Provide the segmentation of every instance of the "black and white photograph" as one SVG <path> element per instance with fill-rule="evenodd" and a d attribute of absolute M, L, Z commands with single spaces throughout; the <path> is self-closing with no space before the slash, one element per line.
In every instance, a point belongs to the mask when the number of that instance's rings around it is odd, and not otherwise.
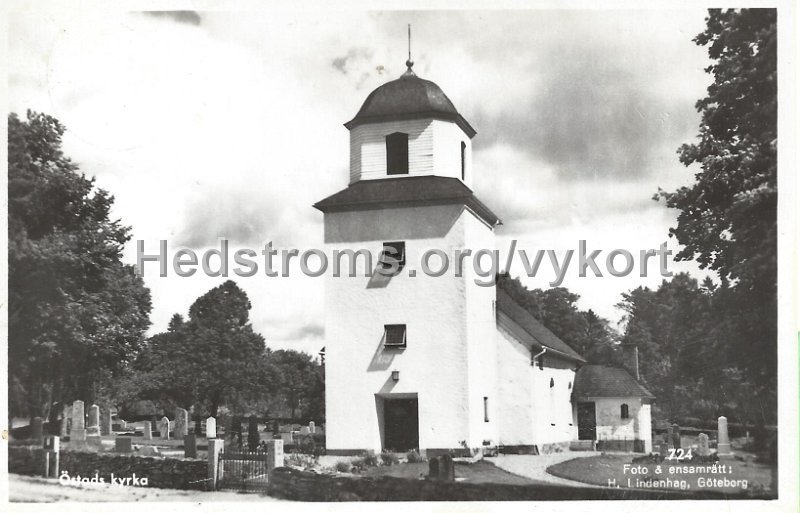
<path fill-rule="evenodd" d="M 790 0 L 727 6 L 702 2 L 385 2 L 309 3 L 186 1 L 107 4 L 12 0 L 4 9 L 7 127 L 1 313 L 5 354 L 2 500 L 11 512 L 43 507 L 137 507 L 207 511 L 262 502 L 273 511 L 350 510 L 356 501 L 403 512 L 412 502 L 423 511 L 675 511 L 798 511 L 798 354 L 797 7 Z"/>

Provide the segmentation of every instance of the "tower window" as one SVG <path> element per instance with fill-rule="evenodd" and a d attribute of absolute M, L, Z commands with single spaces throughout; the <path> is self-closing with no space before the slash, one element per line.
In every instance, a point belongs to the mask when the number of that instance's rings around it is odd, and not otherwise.
<path fill-rule="evenodd" d="M 384 343 L 385 347 L 406 347 L 406 324 L 390 324 L 385 326 L 385 341 Z"/>
<path fill-rule="evenodd" d="M 484 397 L 483 399 L 484 407 L 484 420 L 485 422 L 489 422 L 489 416 L 488 401 L 488 397 Z"/>
<path fill-rule="evenodd" d="M 461 169 L 461 178 L 463 182 L 465 180 L 466 158 L 466 144 L 462 141 L 460 144 Z"/>
<path fill-rule="evenodd" d="M 395 271 L 398 272 L 404 267 L 405 261 L 405 242 L 401 241 L 395 242 L 387 242 L 383 243 L 383 248 L 379 260 L 379 265 L 381 265 L 384 270 L 390 270 L 394 267 Z"/>
<path fill-rule="evenodd" d="M 408 147 L 408 134 L 398 132 L 386 135 L 387 175 L 408 174 L 409 170 Z"/>
<path fill-rule="evenodd" d="M 622 419 L 626 419 L 629 418 L 629 409 L 627 404 L 622 404 L 620 408 L 620 415 Z"/>

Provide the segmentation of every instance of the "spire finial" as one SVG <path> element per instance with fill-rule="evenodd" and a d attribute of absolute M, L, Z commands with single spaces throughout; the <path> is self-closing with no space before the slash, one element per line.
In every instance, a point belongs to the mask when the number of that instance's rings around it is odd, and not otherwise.
<path fill-rule="evenodd" d="M 410 71 L 414 64 L 413 60 L 411 58 L 411 26 L 409 22 L 408 27 L 408 60 L 406 61 L 406 65 L 409 71 Z"/>

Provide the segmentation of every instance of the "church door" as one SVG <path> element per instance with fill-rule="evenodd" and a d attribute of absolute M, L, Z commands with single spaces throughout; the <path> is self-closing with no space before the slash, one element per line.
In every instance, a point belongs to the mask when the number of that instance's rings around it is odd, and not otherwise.
<path fill-rule="evenodd" d="M 595 402 L 578 402 L 577 407 L 578 435 L 578 440 L 596 440 L 596 421 Z"/>
<path fill-rule="evenodd" d="M 386 399 L 384 405 L 385 450 L 403 452 L 413 449 L 417 449 L 419 444 L 418 402 L 417 398 Z"/>

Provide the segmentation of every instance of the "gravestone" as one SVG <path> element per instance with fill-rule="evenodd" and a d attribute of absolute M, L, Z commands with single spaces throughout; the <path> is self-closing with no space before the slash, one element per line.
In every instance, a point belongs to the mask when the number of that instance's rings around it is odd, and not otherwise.
<path fill-rule="evenodd" d="M 39 441 L 43 440 L 43 417 L 34 417 L 31 421 L 31 439 L 37 440 Z"/>
<path fill-rule="evenodd" d="M 258 430 L 258 421 L 257 417 L 250 416 L 248 420 L 248 449 L 251 451 L 256 451 L 258 447 L 260 440 L 260 436 Z"/>
<path fill-rule="evenodd" d="M 101 413 L 100 435 L 110 435 L 112 431 L 112 415 L 110 409 L 104 409 Z"/>
<path fill-rule="evenodd" d="M 213 439 L 217 437 L 216 426 L 216 419 L 213 417 L 208 417 L 206 420 L 206 439 Z"/>
<path fill-rule="evenodd" d="M 165 440 L 169 440 L 170 438 L 169 432 L 170 428 L 170 423 L 168 417 L 164 416 L 159 423 L 159 427 L 160 435 L 161 439 Z"/>
<path fill-rule="evenodd" d="M 315 423 L 314 421 L 310 421 L 309 424 L 309 430 L 311 434 L 315 434 L 316 432 L 316 428 Z"/>
<path fill-rule="evenodd" d="M 133 451 L 132 442 L 132 437 L 122 436 L 115 438 L 115 452 L 122 453 L 129 453 Z"/>
<path fill-rule="evenodd" d="M 308 426 L 302 426 L 300 430 L 300 435 L 301 435 L 305 436 L 310 434 L 310 430 Z"/>
<path fill-rule="evenodd" d="M 72 406 L 72 420 L 70 432 L 70 441 L 85 441 L 87 433 L 85 428 L 84 407 L 84 403 L 80 400 L 75 400 Z"/>
<path fill-rule="evenodd" d="M 721 415 L 718 419 L 718 437 L 717 452 L 718 456 L 730 456 L 732 455 L 728 432 L 728 427 L 727 418 Z"/>
<path fill-rule="evenodd" d="M 672 425 L 672 439 L 671 441 L 674 448 L 677 449 L 681 448 L 681 443 L 680 426 L 676 423 Z"/>
<path fill-rule="evenodd" d="M 184 438 L 188 433 L 188 426 L 189 422 L 188 417 L 188 410 L 178 407 L 176 409 L 174 427 L 174 438 L 179 440 Z"/>
<path fill-rule="evenodd" d="M 234 439 L 241 447 L 242 441 L 242 419 L 238 416 L 234 416 L 231 422 L 231 430 L 230 435 L 232 439 Z"/>
<path fill-rule="evenodd" d="M 282 432 L 281 434 L 280 432 L 281 440 L 284 444 L 292 444 L 294 443 L 293 434 L 292 432 Z"/>
<path fill-rule="evenodd" d="M 87 435 L 100 435 L 99 406 L 95 405 L 89 406 L 88 417 Z"/>
<path fill-rule="evenodd" d="M 440 456 L 439 475 L 439 479 L 445 481 L 455 481 L 454 469 L 454 463 L 452 458 L 449 454 L 445 454 Z"/>
<path fill-rule="evenodd" d="M 197 442 L 196 435 L 193 433 L 184 436 L 184 454 L 185 458 L 197 458 Z"/>
<path fill-rule="evenodd" d="M 669 449 L 675 448 L 673 444 L 673 429 L 672 425 L 668 425 L 670 426 L 667 426 L 667 431 L 665 435 L 665 441 L 668 446 Z"/>
<path fill-rule="evenodd" d="M 704 433 L 700 433 L 697 438 L 697 454 L 701 456 L 708 456 L 710 453 L 708 435 Z"/>
<path fill-rule="evenodd" d="M 440 461 L 438 457 L 433 457 L 429 459 L 429 469 L 428 478 L 434 480 L 438 480 L 440 472 Z"/>
<path fill-rule="evenodd" d="M 148 420 L 143 423 L 142 428 L 143 426 L 143 439 L 146 440 L 152 440 L 152 425 L 151 421 Z"/>
<path fill-rule="evenodd" d="M 63 404 L 62 411 L 60 423 L 60 436 L 63 438 L 69 436 L 70 432 L 71 412 L 71 405 Z"/>
<path fill-rule="evenodd" d="M 284 465 L 284 455 L 283 440 L 266 440 L 267 450 L 267 458 L 268 470 L 270 473 L 273 469 L 285 466 Z"/>

